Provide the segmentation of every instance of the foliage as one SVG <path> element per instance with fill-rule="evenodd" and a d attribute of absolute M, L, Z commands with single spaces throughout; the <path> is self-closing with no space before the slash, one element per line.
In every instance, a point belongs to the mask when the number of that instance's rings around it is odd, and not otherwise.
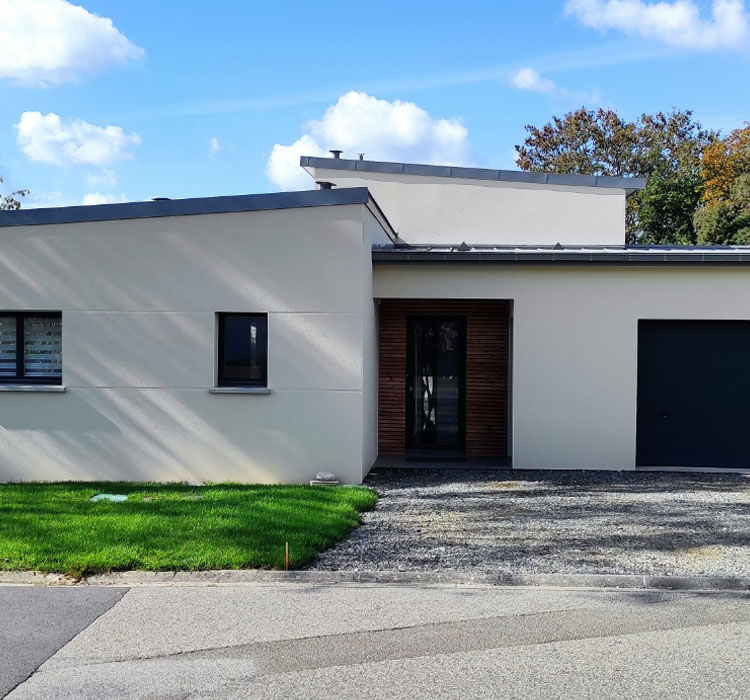
<path fill-rule="evenodd" d="M 667 114 L 643 115 L 633 123 L 625 120 L 612 110 L 580 108 L 539 128 L 530 125 L 526 126 L 528 135 L 523 144 L 516 146 L 518 166 L 525 170 L 547 172 L 648 178 L 646 189 L 630 196 L 627 205 L 626 238 L 628 242 L 671 243 L 695 243 L 693 216 L 703 193 L 703 181 L 699 179 L 701 155 L 705 147 L 716 139 L 716 134 L 703 129 L 701 125 L 692 119 L 692 112 L 674 110 Z M 669 228 L 662 223 L 662 217 L 669 219 Z"/>
<path fill-rule="evenodd" d="M 732 131 L 729 136 L 724 139 L 717 139 L 705 149 L 702 162 L 702 174 L 705 184 L 705 189 L 703 200 L 708 207 L 732 198 L 732 189 L 734 181 L 743 174 L 750 174 L 750 123 L 743 128 Z"/>
<path fill-rule="evenodd" d="M 717 140 L 706 149 L 703 160 L 702 176 L 704 181 L 703 206 L 696 212 L 694 220 L 699 242 L 703 244 L 720 245 L 750 245 L 750 123 L 743 128 L 734 130 L 725 139 Z"/>
<path fill-rule="evenodd" d="M 705 245 L 750 245 L 750 173 L 739 176 L 732 181 L 726 198 L 712 204 L 704 206 L 696 212 L 695 221 L 699 243 Z"/>
<path fill-rule="evenodd" d="M 15 210 L 21 208 L 21 201 L 16 197 L 22 197 L 28 194 L 28 190 L 20 190 L 13 192 L 9 195 L 0 194 L 0 211 L 5 210 Z M 2 176 L 0 178 L 0 185 L 3 181 Z"/>
<path fill-rule="evenodd" d="M 685 245 L 695 244 L 697 238 L 693 218 L 703 191 L 703 182 L 699 174 L 687 174 L 683 176 L 673 175 L 669 176 L 654 175 L 649 179 L 646 187 L 640 194 L 639 200 L 638 219 L 642 232 L 637 241 L 642 244 Z"/>
<path fill-rule="evenodd" d="M 164 484 L 121 482 L 87 483 L 83 482 L 0 484 L 0 569 L 36 570 L 67 573 L 76 576 L 98 572 L 131 569 L 158 570 L 197 570 L 235 568 L 284 568 L 285 543 L 289 542 L 290 566 L 297 568 L 312 560 L 321 551 L 336 543 L 360 523 L 360 512 L 372 509 L 378 497 L 368 487 L 328 487 L 222 484 L 195 487 L 184 484 Z M 102 492 L 129 496 L 124 503 L 90 502 L 90 497 Z"/>

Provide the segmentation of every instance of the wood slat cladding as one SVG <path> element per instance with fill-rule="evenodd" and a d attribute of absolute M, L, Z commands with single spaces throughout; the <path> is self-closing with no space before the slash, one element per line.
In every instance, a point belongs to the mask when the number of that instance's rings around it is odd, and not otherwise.
<path fill-rule="evenodd" d="M 467 317 L 466 398 L 466 456 L 471 457 L 506 457 L 508 450 L 508 413 L 509 321 L 510 302 L 505 300 L 388 300 L 379 303 L 379 373 L 378 402 L 378 442 L 380 454 L 403 454 L 405 450 L 406 415 L 406 320 L 409 315 L 460 315 Z"/>

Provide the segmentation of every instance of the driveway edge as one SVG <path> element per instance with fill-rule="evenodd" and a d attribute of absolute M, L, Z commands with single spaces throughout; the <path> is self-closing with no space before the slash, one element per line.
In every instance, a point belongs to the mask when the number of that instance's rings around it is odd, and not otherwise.
<path fill-rule="evenodd" d="M 164 572 L 130 571 L 93 575 L 79 580 L 59 574 L 46 574 L 39 572 L 0 572 L 0 585 L 35 585 L 58 586 L 62 585 L 95 586 L 178 586 L 274 583 L 347 584 L 457 585 L 461 584 L 497 586 L 580 588 L 644 589 L 710 591 L 750 591 L 750 577 L 664 576 L 601 574 L 479 574 L 423 572 L 369 571 L 279 571 L 256 570 L 215 570 L 192 572 Z"/>

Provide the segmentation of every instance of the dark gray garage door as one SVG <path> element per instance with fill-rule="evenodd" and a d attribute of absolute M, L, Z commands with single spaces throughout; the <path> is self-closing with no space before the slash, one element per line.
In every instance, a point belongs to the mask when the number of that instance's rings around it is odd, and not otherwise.
<path fill-rule="evenodd" d="M 750 467 L 750 321 L 639 321 L 638 366 L 637 448 L 637 466 L 649 466 Z"/>

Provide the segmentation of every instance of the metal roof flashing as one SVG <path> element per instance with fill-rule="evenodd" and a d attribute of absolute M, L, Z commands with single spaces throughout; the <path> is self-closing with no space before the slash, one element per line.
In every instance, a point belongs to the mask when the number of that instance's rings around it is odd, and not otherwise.
<path fill-rule="evenodd" d="M 95 205 L 13 210 L 0 212 L 0 227 L 60 224 L 207 214 L 229 213 L 354 204 L 361 204 L 372 208 L 377 206 L 366 187 L 319 190 L 181 199 L 162 199 L 146 201 Z M 381 211 L 381 218 L 390 226 Z"/>
<path fill-rule="evenodd" d="M 629 177 L 625 178 L 604 176 L 546 173 L 462 167 L 430 165 L 320 157 L 302 156 L 300 160 L 300 166 L 312 175 L 311 169 L 316 168 L 351 172 L 438 177 L 463 179 L 577 187 L 595 187 L 625 190 L 627 196 L 645 187 L 646 182 L 644 178 Z"/>
<path fill-rule="evenodd" d="M 750 265 L 750 246 L 646 246 L 634 245 L 612 246 L 469 246 L 463 244 L 459 245 L 427 246 L 406 245 L 396 246 L 372 246 L 372 263 L 385 264 L 451 264 L 554 265 L 591 266 L 604 265 L 661 266 L 668 265 L 707 266 L 724 265 L 745 266 Z"/>

